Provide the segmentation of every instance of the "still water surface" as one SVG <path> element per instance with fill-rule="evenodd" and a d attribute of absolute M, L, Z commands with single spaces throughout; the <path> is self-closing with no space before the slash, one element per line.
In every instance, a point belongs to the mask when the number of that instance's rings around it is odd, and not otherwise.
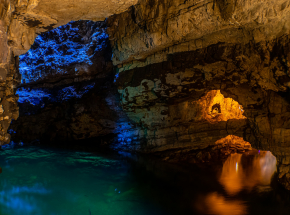
<path fill-rule="evenodd" d="M 102 155 L 89 153 L 37 147 L 22 147 L 18 148 L 10 148 L 0 151 L 0 165 L 4 171 L 0 174 L 0 215 L 132 215 L 211 214 L 224 215 L 261 214 L 290 214 L 290 205 L 289 194 L 270 180 L 276 169 L 276 160 L 270 152 L 264 152 L 248 154 L 233 154 L 222 164 L 199 167 L 192 165 L 185 167 L 165 163 L 142 157 L 118 155 Z"/>

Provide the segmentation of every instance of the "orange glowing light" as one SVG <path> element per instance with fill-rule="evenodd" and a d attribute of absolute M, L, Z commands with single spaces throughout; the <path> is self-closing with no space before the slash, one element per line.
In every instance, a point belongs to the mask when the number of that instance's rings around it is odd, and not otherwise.
<path fill-rule="evenodd" d="M 238 165 L 241 161 L 242 154 L 231 154 L 228 159 L 227 159 L 223 165 L 222 173 L 219 180 L 221 184 L 225 187 L 225 189 L 229 195 L 234 195 L 240 191 L 243 187 L 243 172 L 241 168 L 240 167 L 240 171 L 236 170 Z"/>
<path fill-rule="evenodd" d="M 214 143 L 223 147 L 227 147 L 226 146 L 233 149 L 233 148 L 237 149 L 235 150 L 241 152 L 252 150 L 251 145 L 249 142 L 243 141 L 245 140 L 241 137 L 236 136 L 232 135 L 228 135 L 228 136 L 219 140 Z"/>
<path fill-rule="evenodd" d="M 247 118 L 243 115 L 244 111 L 242 106 L 236 101 L 231 98 L 226 98 L 221 94 L 220 90 L 213 90 L 209 92 L 205 96 L 201 98 L 198 102 L 200 104 L 202 111 L 202 117 L 211 123 L 222 121 L 226 121 L 230 119 L 245 119 Z"/>
<path fill-rule="evenodd" d="M 196 205 L 196 208 L 202 212 L 202 213 L 220 215 L 243 215 L 247 214 L 247 208 L 243 201 L 235 200 L 229 200 L 220 195 L 215 192 L 210 194 L 205 197 L 201 197 Z"/>
<path fill-rule="evenodd" d="M 270 185 L 271 180 L 272 176 L 276 170 L 276 159 L 274 155 L 270 152 L 261 151 L 260 153 L 255 155 L 254 158 L 250 164 L 244 167 L 242 164 L 242 154 L 231 154 L 228 158 L 223 165 L 222 173 L 219 180 L 221 184 L 222 184 L 229 195 L 234 195 L 243 189 L 251 190 L 257 185 Z"/>

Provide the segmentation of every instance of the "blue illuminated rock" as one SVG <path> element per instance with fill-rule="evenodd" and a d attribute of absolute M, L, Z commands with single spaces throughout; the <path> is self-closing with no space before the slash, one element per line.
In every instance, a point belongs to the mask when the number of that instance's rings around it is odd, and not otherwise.
<path fill-rule="evenodd" d="M 111 60 L 111 51 L 104 21 L 103 22 L 79 21 L 70 23 L 38 36 L 32 48 L 24 55 L 20 56 L 20 72 L 22 76 L 20 85 L 17 89 L 16 95 L 19 96 L 18 103 L 20 110 L 20 117 L 12 123 L 9 132 L 12 136 L 12 139 L 17 142 L 22 141 L 26 143 L 38 140 L 45 142 L 65 142 L 115 134 L 131 127 L 126 116 L 119 106 L 119 99 L 117 95 L 117 90 L 114 84 L 114 72 Z"/>
<path fill-rule="evenodd" d="M 53 82 L 65 79 L 72 78 L 77 81 L 80 76 L 82 81 L 84 78 L 91 79 L 91 77 L 105 77 L 110 69 L 110 61 L 111 55 L 110 46 L 108 42 L 108 36 L 106 33 L 106 28 L 104 22 L 79 21 L 77 22 L 71 22 L 65 25 L 38 36 L 31 48 L 26 54 L 20 56 L 20 73 L 22 76 L 21 83 L 23 84 L 44 82 L 46 81 Z"/>

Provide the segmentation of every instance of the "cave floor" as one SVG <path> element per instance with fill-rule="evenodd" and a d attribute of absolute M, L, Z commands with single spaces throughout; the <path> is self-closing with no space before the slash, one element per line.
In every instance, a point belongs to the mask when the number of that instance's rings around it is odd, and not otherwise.
<path fill-rule="evenodd" d="M 213 164 L 183 166 L 168 163 L 139 155 L 110 153 L 98 154 L 94 153 L 35 146 L 25 146 L 14 148 L 6 148 L 0 151 L 0 165 L 2 169 L 0 176 L 0 215 L 36 214 L 49 215 L 55 214 L 62 215 L 137 215 L 194 214 L 216 214 L 220 215 L 263 214 L 290 214 L 290 195 L 277 184 L 274 179 L 270 182 L 275 166 L 274 160 L 267 151 L 262 154 L 233 154 L 222 164 L 217 163 Z"/>

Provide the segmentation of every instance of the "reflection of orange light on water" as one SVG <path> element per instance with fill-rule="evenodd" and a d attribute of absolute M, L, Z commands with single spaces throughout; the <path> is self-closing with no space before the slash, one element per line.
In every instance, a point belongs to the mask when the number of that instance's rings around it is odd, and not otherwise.
<path fill-rule="evenodd" d="M 227 192 L 231 195 L 233 195 L 240 191 L 242 188 L 242 179 L 243 179 L 242 175 L 243 173 L 241 167 L 239 172 L 238 169 L 239 164 L 241 161 L 242 154 L 231 154 L 228 159 L 227 159 L 223 165 L 222 173 L 220 178 L 220 182 L 225 188 Z"/>
<path fill-rule="evenodd" d="M 231 154 L 228 158 L 223 165 L 222 173 L 219 180 L 221 184 L 222 184 L 229 195 L 234 195 L 243 189 L 251 190 L 254 186 L 259 185 L 269 185 L 271 181 L 272 176 L 276 170 L 276 159 L 271 152 L 261 152 L 257 154 L 249 165 L 245 166 L 242 165 L 242 154 Z"/>
<path fill-rule="evenodd" d="M 209 214 L 222 215 L 243 215 L 247 214 L 247 209 L 245 205 L 242 201 L 234 200 L 228 200 L 226 199 L 222 196 L 216 193 L 212 193 L 204 197 L 199 199 L 197 206 L 196 204 L 197 209 L 203 213 Z"/>
<path fill-rule="evenodd" d="M 265 152 L 265 155 L 258 160 L 256 160 L 260 162 L 259 163 L 261 170 L 261 183 L 265 185 L 270 184 L 272 176 L 273 176 L 274 172 L 276 172 L 277 169 L 276 164 L 276 158 L 272 153 L 268 151 L 269 152 Z"/>

